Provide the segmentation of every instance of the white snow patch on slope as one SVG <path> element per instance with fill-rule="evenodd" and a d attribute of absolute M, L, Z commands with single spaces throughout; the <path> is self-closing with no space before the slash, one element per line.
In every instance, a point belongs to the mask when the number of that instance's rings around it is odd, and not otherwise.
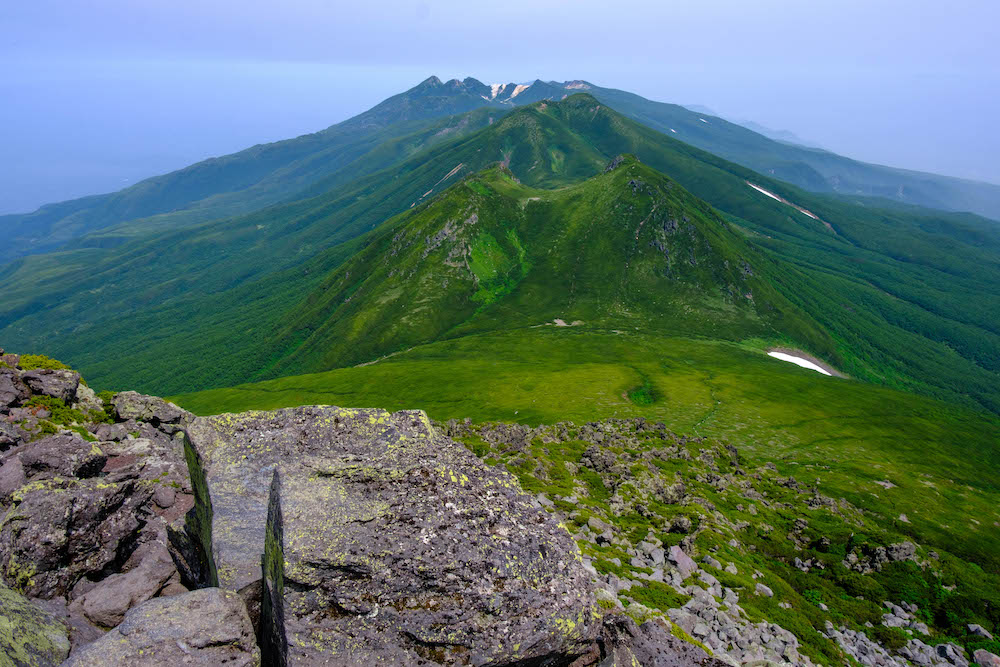
<path fill-rule="evenodd" d="M 673 133 L 677 133 L 677 131 L 675 129 L 671 128 L 670 127 L 670 131 Z"/>
<path fill-rule="evenodd" d="M 756 190 L 769 197 L 778 201 L 783 201 L 782 198 L 753 183 L 747 182 L 750 187 Z"/>
<path fill-rule="evenodd" d="M 794 208 L 803 214 L 811 218 L 820 222 L 830 230 L 836 232 L 828 222 L 824 221 L 810 211 L 787 200 L 749 181 L 745 181 L 749 186 L 767 196 L 778 201 Z"/>
<path fill-rule="evenodd" d="M 708 121 L 707 120 L 703 118 L 699 118 L 700 121 L 704 123 L 708 123 Z"/>
<path fill-rule="evenodd" d="M 493 83 L 495 84 L 491 84 L 491 95 L 490 100 L 495 99 L 500 91 L 505 87 L 505 84 Z"/>
<path fill-rule="evenodd" d="M 813 370 L 828 376 L 833 375 L 813 362 L 803 358 L 781 352 L 771 351 L 773 352 L 768 352 L 768 356 L 795 364 L 801 367 Z"/>
<path fill-rule="evenodd" d="M 523 85 L 516 85 L 516 86 L 513 92 L 509 98 L 513 98 L 517 96 L 526 89 L 530 88 L 531 84 Z"/>

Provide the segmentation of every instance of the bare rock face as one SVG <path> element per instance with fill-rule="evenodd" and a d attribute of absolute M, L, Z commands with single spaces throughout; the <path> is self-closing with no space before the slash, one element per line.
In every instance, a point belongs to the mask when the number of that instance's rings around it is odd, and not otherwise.
<path fill-rule="evenodd" d="M 534 509 L 514 478 L 504 471 L 488 467 L 460 445 L 436 433 L 423 413 L 313 407 L 196 419 L 187 430 L 211 490 L 213 547 L 220 585 L 235 590 L 260 579 L 274 470 L 279 471 L 283 542 L 283 608 L 288 663 L 313 665 L 520 664 L 567 664 L 590 651 L 602 627 L 590 582 L 570 535 L 547 514 Z"/>
<path fill-rule="evenodd" d="M 239 594 L 214 588 L 206 588 L 176 596 L 150 600 L 130 610 L 120 625 L 94 642 L 75 652 L 64 665 L 68 667 L 117 667 L 123 665 L 134 667 L 174 667 L 178 665 L 191 665 L 241 667 L 257 667 L 261 664 L 252 626 Z"/>

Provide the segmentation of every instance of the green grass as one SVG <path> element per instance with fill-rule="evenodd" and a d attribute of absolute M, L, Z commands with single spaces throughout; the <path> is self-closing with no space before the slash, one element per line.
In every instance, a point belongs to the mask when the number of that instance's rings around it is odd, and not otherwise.
<path fill-rule="evenodd" d="M 637 417 L 665 422 L 674 432 L 724 439 L 760 460 L 773 461 L 781 471 L 810 483 L 819 478 L 824 494 L 845 498 L 884 519 L 921 542 L 946 545 L 994 572 L 1000 571 L 1000 504 L 1000 424 L 994 416 L 930 399 L 846 379 L 831 378 L 770 358 L 753 347 L 707 340 L 668 338 L 645 332 L 615 333 L 579 327 L 547 327 L 471 336 L 420 346 L 375 364 L 177 396 L 173 400 L 199 414 L 317 404 L 396 409 L 421 408 L 437 420 L 470 417 L 475 423 L 494 420 L 532 424 Z M 645 381 L 655 388 L 657 401 L 638 406 L 626 393 Z M 874 483 L 886 480 L 897 486 L 887 490 Z M 906 513 L 909 524 L 896 520 Z"/>

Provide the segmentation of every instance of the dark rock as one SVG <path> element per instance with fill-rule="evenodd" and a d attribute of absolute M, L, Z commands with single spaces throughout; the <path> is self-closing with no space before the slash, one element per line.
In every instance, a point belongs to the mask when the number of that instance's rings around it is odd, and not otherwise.
<path fill-rule="evenodd" d="M 109 477 L 75 481 L 65 480 L 45 480 L 32 482 L 12 494 L 17 511 L 10 512 L 0 528 L 0 571 L 5 572 L 8 583 L 19 587 L 32 597 L 48 598 L 67 595 L 80 578 L 89 575 L 98 577 L 104 568 L 113 566 L 121 551 L 127 552 L 127 546 L 135 541 L 145 519 L 141 508 L 149 499 L 152 491 L 132 479 L 116 481 Z"/>
<path fill-rule="evenodd" d="M 603 173 L 607 173 L 615 169 L 621 165 L 625 160 L 624 155 L 617 155 L 605 168 Z"/>
<path fill-rule="evenodd" d="M 28 433 L 26 432 L 16 424 L 0 419 L 0 453 L 4 452 L 28 441 L 29 437 Z"/>
<path fill-rule="evenodd" d="M 905 542 L 889 545 L 886 550 L 888 559 L 892 561 L 916 560 L 916 545 L 911 542 L 907 541 Z"/>
<path fill-rule="evenodd" d="M 74 402 L 80 382 L 80 375 L 74 371 L 46 369 L 38 369 L 22 373 L 22 379 L 33 393 L 60 399 L 68 405 Z"/>
<path fill-rule="evenodd" d="M 132 420 L 146 422 L 168 433 L 173 433 L 189 422 L 194 416 L 175 405 L 157 397 L 145 396 L 133 391 L 127 391 L 116 394 L 112 401 L 117 418 L 122 422 Z"/>
<path fill-rule="evenodd" d="M 671 522 L 669 532 L 686 534 L 690 533 L 692 529 L 692 523 L 689 517 L 685 516 L 676 516 Z"/>
<path fill-rule="evenodd" d="M 78 651 L 65 663 L 65 667 L 117 667 L 123 665 L 134 667 L 174 667 L 178 665 L 192 665 L 240 667 L 255 667 L 261 664 L 251 624 L 238 593 L 209 588 L 170 597 L 152 599 L 129 611 L 120 625 L 96 641 Z"/>
<path fill-rule="evenodd" d="M 236 590 L 260 578 L 270 484 L 275 469 L 280 470 L 284 541 L 285 621 L 289 663 L 317 662 L 336 655 L 338 664 L 418 664 L 430 661 L 446 664 L 566 664 L 587 653 L 601 628 L 591 583 L 572 538 L 548 513 L 537 510 L 512 475 L 482 463 L 466 449 L 436 432 L 423 413 L 314 407 L 196 419 L 187 430 L 202 458 L 212 492 L 214 549 L 221 584 Z"/>
<path fill-rule="evenodd" d="M 78 435 L 56 435 L 44 438 L 32 444 L 18 455 L 28 480 L 33 479 L 40 475 L 49 478 L 59 475 L 68 477 L 87 478 L 92 477 L 101 472 L 108 458 L 97 444 L 85 441 Z"/>
<path fill-rule="evenodd" d="M 0 367 L 0 414 L 4 414 L 8 413 L 10 409 L 19 405 L 30 398 L 31 392 L 27 385 L 23 382 L 18 371 L 14 369 Z"/>
<path fill-rule="evenodd" d="M 4 354 L 0 349 L 0 367 L 6 366 L 10 368 L 18 368 L 20 363 L 20 355 L 14 354 Z"/>
<path fill-rule="evenodd" d="M 0 664 L 16 667 L 47 667 L 61 664 L 69 654 L 70 644 L 67 628 L 53 615 L 44 611 L 19 594 L 0 583 Z"/>
<path fill-rule="evenodd" d="M 614 453 L 598 445 L 592 445 L 585 450 L 581 459 L 581 464 L 599 473 L 606 473 L 610 472 L 617 462 Z"/>
<path fill-rule="evenodd" d="M 284 565 L 285 561 L 281 499 L 281 486 L 279 472 L 275 468 L 269 493 L 267 523 L 265 528 L 264 551 L 262 558 L 262 575 L 260 587 L 261 597 L 260 620 L 258 637 L 263 663 L 269 666 L 283 667 L 287 664 L 288 646 L 285 625 L 284 598 Z"/>

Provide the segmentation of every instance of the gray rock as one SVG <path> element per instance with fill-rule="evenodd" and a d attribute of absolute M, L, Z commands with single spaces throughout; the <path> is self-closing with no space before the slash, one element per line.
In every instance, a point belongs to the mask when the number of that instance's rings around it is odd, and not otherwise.
<path fill-rule="evenodd" d="M 997 655 L 982 649 L 979 649 L 974 652 L 974 661 L 981 667 L 1000 667 L 1000 656 Z"/>
<path fill-rule="evenodd" d="M 14 369 L 0 367 L 0 414 L 4 414 L 8 413 L 10 409 L 19 405 L 30 398 L 32 392 L 22 380 L 19 372 Z"/>
<path fill-rule="evenodd" d="M 157 397 L 141 395 L 133 391 L 117 393 L 112 401 L 116 415 L 120 421 L 127 421 L 132 420 L 145 422 L 168 433 L 173 433 L 191 421 L 195 416 L 175 405 Z"/>
<path fill-rule="evenodd" d="M 40 369 L 23 372 L 21 378 L 30 389 L 34 393 L 60 399 L 68 405 L 74 402 L 80 382 L 80 375 L 74 371 L 64 370 Z"/>
<path fill-rule="evenodd" d="M 756 594 L 761 595 L 768 597 L 773 597 L 773 593 L 772 589 L 765 585 L 761 583 L 756 583 L 755 590 Z"/>
<path fill-rule="evenodd" d="M 644 667 L 724 667 L 729 664 L 711 657 L 698 647 L 674 637 L 664 622 L 655 618 L 644 622 L 640 625 L 627 616 L 614 614 L 604 618 L 600 636 L 594 650 L 588 655 L 573 663 L 574 667 L 633 667 L 637 665 Z"/>
<path fill-rule="evenodd" d="M 121 573 L 112 574 L 80 598 L 77 603 L 81 605 L 85 616 L 96 625 L 109 628 L 120 624 L 128 610 L 153 597 L 176 575 L 176 568 L 165 545 L 158 542 L 148 542 L 137 549 L 130 559 L 135 565 Z"/>
<path fill-rule="evenodd" d="M 175 596 L 152 599 L 129 611 L 120 625 L 96 641 L 78 651 L 65 663 L 65 667 L 116 667 L 122 665 L 141 667 L 173 667 L 177 665 L 192 665 L 240 667 L 256 667 L 260 665 L 260 657 L 251 623 L 241 598 L 237 593 L 213 588 L 207 588 Z"/>
<path fill-rule="evenodd" d="M 16 666 L 47 667 L 61 664 L 70 651 L 70 643 L 66 627 L 54 616 L 44 611 L 19 594 L 0 583 L 0 664 Z"/>
<path fill-rule="evenodd" d="M 423 413 L 312 407 L 195 419 L 187 431 L 203 461 L 213 509 L 213 546 L 221 585 L 237 590 L 259 578 L 270 483 L 275 469 L 280 470 L 284 541 L 285 619 L 289 663 L 308 663 L 335 654 L 341 664 L 418 664 L 432 654 L 445 663 L 569 662 L 589 652 L 601 629 L 591 582 L 570 536 L 549 513 L 536 510 L 513 477 L 501 470 L 487 466 L 463 447 L 436 432 Z"/>
<path fill-rule="evenodd" d="M 970 634 L 971 634 L 991 640 L 993 639 L 993 635 L 988 631 L 980 625 L 976 624 L 970 624 L 967 626 Z"/>
<path fill-rule="evenodd" d="M 698 569 L 697 565 L 679 546 L 675 545 L 670 547 L 667 557 L 667 560 L 676 567 L 679 572 L 682 579 L 686 579 L 687 577 Z"/>

